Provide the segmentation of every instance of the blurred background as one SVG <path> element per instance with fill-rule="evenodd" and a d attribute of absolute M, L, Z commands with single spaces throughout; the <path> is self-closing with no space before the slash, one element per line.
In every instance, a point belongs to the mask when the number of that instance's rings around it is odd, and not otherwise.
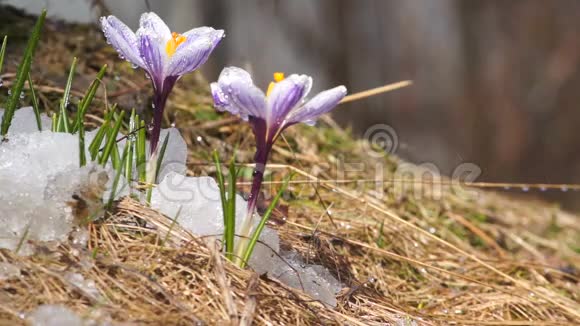
<path fill-rule="evenodd" d="M 315 92 L 342 83 L 353 93 L 400 80 L 414 80 L 411 87 L 342 106 L 333 115 L 343 126 L 352 126 L 355 133 L 362 136 L 374 124 L 388 124 L 396 130 L 400 144 L 396 154 L 415 163 L 432 162 L 447 175 L 463 162 L 472 162 L 481 167 L 483 173 L 477 181 L 542 183 L 580 183 L 580 1 L 576 0 L 437 0 L 314 0 L 180 1 L 176 0 L 128 0 L 0 0 L 35 13 L 46 7 L 51 17 L 73 22 L 95 23 L 101 4 L 133 28 L 137 27 L 140 14 L 149 8 L 159 14 L 174 30 L 182 32 L 201 24 L 226 29 L 227 37 L 204 68 L 204 73 L 209 81 L 216 80 L 222 66 L 229 65 L 241 66 L 252 71 L 257 82 L 266 87 L 274 71 L 306 73 L 315 77 Z M 557 191 L 531 194 L 560 202 L 570 209 L 580 209 L 579 193 Z"/>

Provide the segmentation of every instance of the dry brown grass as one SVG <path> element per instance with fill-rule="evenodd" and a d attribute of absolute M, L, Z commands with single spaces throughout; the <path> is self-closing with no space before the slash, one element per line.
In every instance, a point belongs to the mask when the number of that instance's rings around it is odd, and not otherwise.
<path fill-rule="evenodd" d="M 0 282 L 0 320 L 7 325 L 22 324 L 22 315 L 41 304 L 56 303 L 67 305 L 82 315 L 96 319 L 156 325 L 225 324 L 289 325 L 300 324 L 389 325 L 413 320 L 422 325 L 568 325 L 580 323 L 579 278 L 580 258 L 578 254 L 580 228 L 578 216 L 564 212 L 555 206 L 538 201 L 511 198 L 491 192 L 443 187 L 441 198 L 425 195 L 417 196 L 410 187 L 397 194 L 392 183 L 394 172 L 401 161 L 392 156 L 370 158 L 365 145 L 325 117 L 317 129 L 299 125 L 285 133 L 285 141 L 279 142 L 272 159 L 269 193 L 276 191 L 280 180 L 289 173 L 297 172 L 278 213 L 275 227 L 280 234 L 283 246 L 297 249 L 310 261 L 325 265 L 345 284 L 336 309 L 330 309 L 269 277 L 238 269 L 220 256 L 212 242 L 194 237 L 177 227 L 172 227 L 169 219 L 130 199 L 122 200 L 111 214 L 87 226 L 90 232 L 89 248 L 75 247 L 71 244 L 38 244 L 37 254 L 21 258 L 8 251 L 0 251 L 0 261 L 13 264 L 21 268 L 21 277 Z M 232 156 L 233 144 L 239 144 L 237 162 L 251 162 L 253 140 L 249 128 L 228 115 L 215 115 L 206 94 L 206 85 L 195 75 L 179 82 L 169 104 L 167 120 L 176 122 L 190 147 L 189 174 L 213 174 L 214 170 L 208 159 L 210 151 L 217 148 L 224 158 Z M 80 79 L 89 82 L 95 68 L 107 61 L 122 79 L 108 78 L 107 83 L 109 102 L 148 103 L 148 84 L 139 71 L 134 73 L 103 45 L 96 31 L 84 31 L 64 37 L 49 31 L 39 53 L 36 76 L 47 108 L 58 91 L 60 79 L 53 79 L 48 71 L 61 69 L 79 49 L 89 48 L 92 53 L 80 57 Z M 71 283 L 63 276 L 67 272 L 76 272 L 95 282 L 102 296 L 96 297 Z M 376 179 L 379 170 L 387 182 L 377 184 L 360 181 Z M 345 167 L 338 162 L 363 163 L 364 169 Z M 102 103 L 93 108 L 96 122 L 103 107 Z M 247 185 L 240 183 L 239 190 L 247 190 Z"/>

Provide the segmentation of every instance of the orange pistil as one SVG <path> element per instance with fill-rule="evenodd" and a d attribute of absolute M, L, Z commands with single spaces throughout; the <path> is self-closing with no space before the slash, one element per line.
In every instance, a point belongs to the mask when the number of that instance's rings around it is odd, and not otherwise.
<path fill-rule="evenodd" d="M 176 51 L 177 47 L 181 44 L 186 41 L 187 38 L 184 36 L 173 31 L 171 39 L 167 41 L 166 48 L 166 52 L 169 57 L 172 57 Z"/>
<path fill-rule="evenodd" d="M 273 74 L 274 80 L 274 82 L 271 82 L 268 87 L 266 95 L 269 96 L 274 87 L 275 84 L 283 80 L 284 80 L 285 76 L 284 73 L 280 72 L 276 72 Z"/>

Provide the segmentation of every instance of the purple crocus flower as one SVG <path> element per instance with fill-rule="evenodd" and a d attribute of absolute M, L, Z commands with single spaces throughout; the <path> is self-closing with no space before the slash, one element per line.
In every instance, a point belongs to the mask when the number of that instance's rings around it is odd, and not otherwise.
<path fill-rule="evenodd" d="M 299 75 L 293 74 L 284 79 L 283 73 L 274 73 L 274 82 L 270 83 L 266 94 L 253 84 L 250 74 L 241 68 L 229 67 L 222 71 L 217 82 L 210 84 L 215 107 L 219 110 L 238 115 L 243 119 L 249 121 L 256 139 L 257 149 L 255 156 L 256 165 L 248 205 L 248 218 L 246 219 L 249 224 L 254 212 L 258 195 L 261 187 L 264 172 L 268 157 L 274 143 L 283 130 L 292 125 L 302 122 L 312 125 L 319 116 L 332 110 L 343 98 L 347 92 L 346 87 L 340 86 L 324 91 L 307 101 L 305 99 L 311 89 L 312 83 L 312 78 L 306 75 Z M 242 236 L 244 233 L 244 228 L 242 228 Z"/>
<path fill-rule="evenodd" d="M 154 89 L 154 97 L 153 101 L 154 111 L 153 128 L 150 141 L 151 147 L 151 153 L 154 153 L 158 142 L 163 113 L 167 98 L 177 80 L 183 75 L 195 70 L 205 63 L 211 53 L 224 36 L 224 30 L 216 30 L 210 27 L 203 27 L 195 28 L 183 34 L 172 32 L 159 16 L 152 12 L 142 14 L 140 21 L 140 26 L 136 33 L 114 16 L 101 17 L 102 29 L 107 40 L 118 52 L 121 58 L 128 60 L 136 67 L 140 67 L 144 69 L 152 81 Z"/>

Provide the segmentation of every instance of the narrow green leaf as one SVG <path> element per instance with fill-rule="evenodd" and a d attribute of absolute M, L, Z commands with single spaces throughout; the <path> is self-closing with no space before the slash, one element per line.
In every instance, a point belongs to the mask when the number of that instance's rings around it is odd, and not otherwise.
<path fill-rule="evenodd" d="M 106 207 L 109 209 L 111 208 L 114 201 L 114 198 L 118 192 L 119 183 L 120 179 L 123 174 L 123 169 L 126 164 L 126 162 L 128 155 L 128 147 L 125 147 L 125 149 L 123 152 L 122 161 L 118 168 L 117 167 L 116 172 L 111 191 Z"/>
<path fill-rule="evenodd" d="M 226 194 L 224 178 L 223 173 L 221 168 L 221 164 L 217 150 L 214 150 L 212 154 L 215 167 L 216 167 L 216 174 L 218 186 L 219 189 L 223 215 L 224 227 L 223 241 L 226 253 L 226 258 L 231 259 L 228 255 L 232 252 L 228 251 L 229 246 L 227 240 L 227 235 L 226 237 L 228 227 L 226 215 L 226 206 L 227 208 L 226 199 Z"/>
<path fill-rule="evenodd" d="M 125 173 L 125 177 L 130 187 L 132 186 L 131 182 L 133 178 L 132 174 L 133 172 L 133 161 L 135 142 L 132 140 L 128 140 L 126 144 L 126 147 L 128 147 L 129 155 L 128 153 L 128 158 L 125 165 L 124 169 Z"/>
<path fill-rule="evenodd" d="M 121 163 L 121 157 L 119 153 L 119 150 L 117 140 L 115 140 L 110 156 L 112 165 L 114 169 L 117 169 Z M 117 135 L 114 135 L 115 138 L 117 138 Z"/>
<path fill-rule="evenodd" d="M 37 21 L 27 45 L 21 62 L 18 68 L 14 84 L 11 90 L 11 95 L 5 107 L 5 110 L 0 128 L 0 135 L 5 136 L 7 133 L 11 124 L 14 113 L 19 103 L 22 90 L 30 69 L 36 47 L 37 47 L 41 32 L 46 16 L 46 10 L 43 10 Z"/>
<path fill-rule="evenodd" d="M 76 132 L 84 121 L 84 117 L 88 108 L 91 104 L 107 69 L 106 63 L 100 70 L 92 83 L 87 90 L 84 96 L 80 102 L 78 108 L 77 116 L 75 122 L 75 124 L 73 128 L 73 132 Z"/>
<path fill-rule="evenodd" d="M 168 132 L 167 134 L 162 145 L 162 146 L 159 151 L 159 155 L 157 159 L 157 163 L 155 173 L 155 183 L 159 182 L 158 181 L 157 178 L 159 174 L 161 166 L 163 162 L 164 157 L 168 143 L 169 137 L 170 136 Z"/>
<path fill-rule="evenodd" d="M 136 147 L 137 151 L 136 155 L 137 159 L 137 168 L 139 176 L 139 182 L 144 183 L 147 181 L 146 145 L 146 133 L 145 122 L 141 121 L 139 126 L 140 128 L 137 134 L 137 145 Z"/>
<path fill-rule="evenodd" d="M 282 186 L 268 207 L 252 236 L 252 237 L 244 253 L 243 258 L 241 262 L 241 268 L 245 267 L 250 258 L 261 233 L 263 230 L 270 216 L 287 187 L 292 175 L 286 177 Z"/>
<path fill-rule="evenodd" d="M 81 124 L 78 134 L 79 136 L 79 159 L 80 167 L 82 167 L 86 165 L 86 156 L 85 139 L 84 124 Z"/>
<path fill-rule="evenodd" d="M 30 73 L 28 75 L 28 82 L 30 90 L 32 105 L 35 116 L 38 130 L 42 132 L 42 126 L 39 107 L 38 99 L 34 88 L 33 81 L 32 81 Z"/>
<path fill-rule="evenodd" d="M 73 56 L 73 61 L 72 61 L 64 91 L 62 99 L 62 105 L 64 108 L 66 113 L 66 107 L 67 109 L 70 99 L 70 94 L 72 86 L 72 83 L 76 69 L 77 62 L 77 58 Z"/>
<path fill-rule="evenodd" d="M 108 160 L 110 156 L 114 146 L 116 143 L 116 136 L 118 135 L 124 115 L 125 111 L 122 111 L 119 116 L 119 117 L 115 122 L 115 124 L 110 132 L 110 136 L 107 140 L 107 142 L 99 160 L 99 164 L 103 165 L 104 166 Z"/>
<path fill-rule="evenodd" d="M 229 166 L 228 185 L 227 194 L 226 211 L 224 211 L 224 215 L 225 219 L 224 224 L 224 228 L 226 248 L 226 255 L 229 255 L 231 260 L 233 258 L 235 235 L 235 223 L 236 191 L 236 185 L 237 173 L 234 160 L 235 154 L 230 161 Z"/>
<path fill-rule="evenodd" d="M 57 131 L 60 132 L 70 133 L 70 123 L 66 109 L 65 103 L 61 100 L 59 105 L 60 107 L 60 111 Z"/>
<path fill-rule="evenodd" d="M 93 140 L 89 146 L 89 151 L 91 155 L 91 161 L 95 161 L 100 151 L 102 142 L 106 135 L 108 134 L 110 126 L 110 122 L 112 117 L 112 113 L 116 108 L 116 106 L 113 106 L 110 111 L 105 114 L 104 121 L 98 131 Z"/>
<path fill-rule="evenodd" d="M 52 132 L 56 132 L 57 130 L 58 119 L 58 115 L 57 113 L 53 113 L 52 118 L 51 116 L 52 121 L 51 130 Z"/>
<path fill-rule="evenodd" d="M 182 210 L 182 206 L 180 206 L 175 216 L 172 220 L 172 222 L 165 236 L 160 245 L 162 246 L 160 247 L 164 247 L 165 243 L 167 242 L 172 231 L 177 223 L 178 218 L 180 215 Z"/>
<path fill-rule="evenodd" d="M 24 232 L 19 240 L 14 252 L 17 254 L 20 251 L 24 244 L 26 239 L 28 236 L 30 231 L 31 225 L 31 223 L 28 223 Z"/>
<path fill-rule="evenodd" d="M 2 71 L 4 59 L 5 54 L 6 50 L 7 42 L 7 36 L 5 35 L 3 39 L 2 45 L 0 49 L 0 72 Z"/>

